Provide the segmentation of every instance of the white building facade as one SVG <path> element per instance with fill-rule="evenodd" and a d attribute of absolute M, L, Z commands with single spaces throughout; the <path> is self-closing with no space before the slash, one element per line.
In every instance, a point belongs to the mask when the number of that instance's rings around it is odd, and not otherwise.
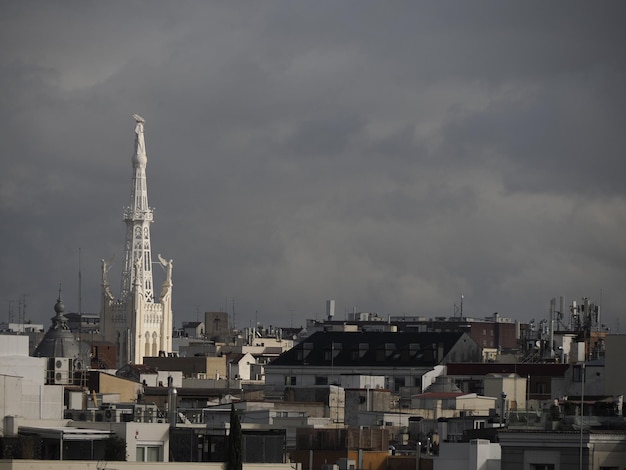
<path fill-rule="evenodd" d="M 48 358 L 36 358 L 28 356 L 28 337 L 20 335 L 0 335 L 0 435 L 11 436 L 16 434 L 19 425 L 30 422 L 35 423 L 45 422 L 58 424 L 63 419 L 63 399 L 64 387 L 60 385 L 45 385 L 45 377 Z"/>

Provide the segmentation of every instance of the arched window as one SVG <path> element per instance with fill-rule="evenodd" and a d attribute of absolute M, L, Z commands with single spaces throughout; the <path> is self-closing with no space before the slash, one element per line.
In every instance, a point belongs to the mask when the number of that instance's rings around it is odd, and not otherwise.
<path fill-rule="evenodd" d="M 145 356 L 150 356 L 151 351 L 150 344 L 150 333 L 146 331 L 145 336 L 144 355 Z"/>
<path fill-rule="evenodd" d="M 158 355 L 158 336 L 156 332 L 153 332 L 152 336 L 153 340 L 152 348 L 153 354 L 151 355 L 156 356 Z"/>

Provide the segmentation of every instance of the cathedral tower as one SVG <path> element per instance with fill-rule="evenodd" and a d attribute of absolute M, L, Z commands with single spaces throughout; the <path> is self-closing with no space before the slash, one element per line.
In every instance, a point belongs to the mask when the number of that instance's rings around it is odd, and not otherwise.
<path fill-rule="evenodd" d="M 141 364 L 145 356 L 154 356 L 171 351 L 173 322 L 171 305 L 172 283 L 172 260 L 166 260 L 158 254 L 159 261 L 167 274 L 158 298 L 154 294 L 153 283 L 150 226 L 153 221 L 153 209 L 148 206 L 147 183 L 146 175 L 147 157 L 144 136 L 144 119 L 137 115 L 133 115 L 136 122 L 134 153 L 132 158 L 133 174 L 131 189 L 130 205 L 124 210 L 124 221 L 126 225 L 126 235 L 120 297 L 116 299 L 111 293 L 108 275 L 111 265 L 111 261 L 102 260 L 102 292 L 101 321 L 104 339 L 116 344 L 118 352 L 117 360 L 118 367 L 129 362 Z"/>

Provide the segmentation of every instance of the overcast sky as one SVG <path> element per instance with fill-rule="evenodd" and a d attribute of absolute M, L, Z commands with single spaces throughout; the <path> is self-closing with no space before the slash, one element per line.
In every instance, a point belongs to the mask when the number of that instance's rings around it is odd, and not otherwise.
<path fill-rule="evenodd" d="M 26 318 L 49 327 L 60 283 L 67 311 L 78 311 L 79 247 L 83 312 L 100 311 L 100 259 L 116 256 L 110 275 L 114 295 L 119 294 L 125 232 L 122 213 L 130 198 L 135 112 L 145 118 L 149 203 L 155 210 L 152 250 L 173 261 L 175 325 L 227 307 L 240 328 L 258 320 L 266 325 L 299 326 L 308 318 L 323 318 L 326 299 L 335 299 L 337 320 L 353 310 L 395 315 L 452 316 L 464 295 L 464 315 L 481 318 L 494 313 L 525 321 L 547 317 L 551 297 L 565 296 L 566 303 L 586 297 L 602 305 L 602 322 L 626 332 L 626 2 L 553 1 L 264 1 L 153 1 L 94 2 L 5 1 L 0 4 L 0 235 L 0 321 L 6 321 L 11 310 L 17 320 L 19 299 L 26 298 Z M 155 291 L 164 278 L 160 265 L 155 265 Z"/>

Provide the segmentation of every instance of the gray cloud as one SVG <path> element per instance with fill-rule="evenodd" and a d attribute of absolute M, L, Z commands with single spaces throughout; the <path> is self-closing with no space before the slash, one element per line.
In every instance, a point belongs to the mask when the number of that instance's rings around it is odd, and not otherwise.
<path fill-rule="evenodd" d="M 256 316 L 266 323 L 289 325 L 323 312 L 325 298 L 337 299 L 338 317 L 353 308 L 385 314 L 449 315 L 463 293 L 466 314 L 480 317 L 496 312 L 522 320 L 545 315 L 551 296 L 602 298 L 605 321 L 614 323 L 625 312 L 620 298 L 626 264 L 626 251 L 621 240 L 626 223 L 623 183 L 625 75 L 623 26 L 626 10 L 622 2 L 477 2 L 392 2 L 278 2 L 219 4 L 135 1 L 123 4 L 91 3 L 7 2 L 0 7 L 0 41 L 11 46 L 0 55 L 0 122 L 2 126 L 0 190 L 2 300 L 9 301 L 27 293 L 29 318 L 47 324 L 61 282 L 68 309 L 76 311 L 78 251 L 81 247 L 83 311 L 99 310 L 99 260 L 117 254 L 111 280 L 120 282 L 124 229 L 121 213 L 130 195 L 133 112 L 146 117 L 149 198 L 155 209 L 152 250 L 174 260 L 174 303 L 177 325 L 203 311 L 235 306 L 238 325 L 244 326 Z"/>

